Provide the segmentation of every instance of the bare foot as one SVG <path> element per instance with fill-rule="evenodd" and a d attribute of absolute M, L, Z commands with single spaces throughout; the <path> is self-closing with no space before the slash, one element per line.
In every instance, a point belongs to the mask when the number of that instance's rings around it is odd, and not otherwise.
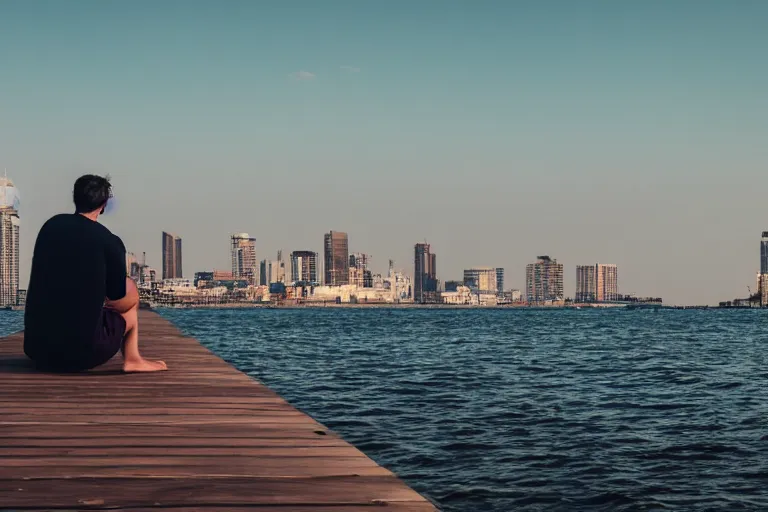
<path fill-rule="evenodd" d="M 150 372 L 167 370 L 167 364 L 163 361 L 155 361 L 144 359 L 138 361 L 124 362 L 123 367 L 123 372 L 127 373 L 142 372 Z"/>

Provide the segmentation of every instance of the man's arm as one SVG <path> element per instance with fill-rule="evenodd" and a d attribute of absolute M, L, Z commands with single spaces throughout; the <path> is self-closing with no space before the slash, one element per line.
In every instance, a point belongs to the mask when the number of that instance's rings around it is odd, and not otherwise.
<path fill-rule="evenodd" d="M 106 306 L 121 312 L 126 312 L 136 305 L 139 301 L 138 292 L 135 286 L 127 286 L 126 261 L 126 251 L 123 243 L 119 237 L 114 236 L 114 240 L 107 246 L 105 258 L 106 262 Z"/>

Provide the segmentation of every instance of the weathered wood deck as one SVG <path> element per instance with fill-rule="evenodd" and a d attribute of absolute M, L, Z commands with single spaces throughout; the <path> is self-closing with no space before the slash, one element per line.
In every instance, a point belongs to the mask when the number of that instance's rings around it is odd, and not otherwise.
<path fill-rule="evenodd" d="M 312 512 L 369 510 L 378 506 L 385 510 L 416 512 L 436 510 L 428 501 L 342 439 L 290 405 L 265 386 L 239 372 L 153 312 L 141 312 L 142 351 L 149 357 L 167 360 L 170 370 L 166 373 L 121 375 L 118 357 L 105 366 L 88 373 L 72 375 L 45 374 L 34 371 L 23 355 L 21 333 L 0 340 L 0 510 L 101 509 L 129 509 L 134 511 L 164 508 L 179 511 L 242 510 Z"/>

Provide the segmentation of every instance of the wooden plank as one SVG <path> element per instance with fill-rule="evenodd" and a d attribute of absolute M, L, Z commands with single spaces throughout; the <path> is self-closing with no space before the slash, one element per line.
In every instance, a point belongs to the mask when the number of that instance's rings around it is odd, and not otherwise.
<path fill-rule="evenodd" d="M 193 415 L 197 417 L 222 416 L 233 418 L 245 417 L 252 418 L 255 413 L 259 413 L 265 417 L 278 418 L 282 420 L 288 418 L 303 418 L 305 415 L 285 404 L 280 404 L 272 407 L 244 409 L 216 409 L 173 407 L 164 408 L 160 407 L 132 408 L 105 408 L 101 410 L 91 409 L 80 410 L 76 408 L 64 409 L 50 409 L 30 407 L 24 408 L 6 409 L 3 420 L 11 422 L 17 419 L 43 417 L 53 419 L 64 416 L 89 421 L 93 417 L 114 419 L 122 416 L 136 418 L 141 421 L 144 416 L 155 417 L 166 417 L 181 416 L 187 418 Z"/>
<path fill-rule="evenodd" d="M 242 427 L 230 425 L 225 429 L 215 424 L 189 424 L 185 425 L 173 424 L 137 425 L 92 424 L 68 425 L 72 428 L 60 429 L 52 429 L 50 423 L 39 422 L 35 424 L 0 424 L 0 438 L 11 437 L 27 438 L 31 437 L 60 438 L 81 437 L 85 435 L 94 437 L 138 436 L 169 439 L 204 436 L 208 438 L 270 438 L 321 439 L 338 436 L 324 427 L 318 429 L 308 428 L 304 425 L 278 425 L 249 425 Z"/>
<path fill-rule="evenodd" d="M 255 505 L 282 505 L 287 512 L 294 505 L 368 505 L 404 502 L 426 502 L 424 498 L 392 477 L 365 477 L 295 478 L 200 477 L 196 478 L 75 478 L 56 482 L 56 493 L 51 492 L 51 480 L 0 480 L 0 493 L 4 507 L 81 508 L 91 505 L 101 508 L 134 507 L 224 506 Z"/>
<path fill-rule="evenodd" d="M 164 436 L 148 437 L 97 437 L 89 438 L 75 437 L 33 438 L 25 436 L 21 437 L 0 437 L 0 454 L 7 454 L 7 450 L 18 448 L 29 448 L 56 449 L 97 447 L 109 450 L 116 448 L 140 448 L 144 447 L 174 449 L 189 448 L 202 448 L 217 447 L 238 449 L 249 448 L 304 448 L 338 446 L 344 447 L 351 446 L 341 439 L 331 436 L 309 438 L 305 437 L 216 437 L 178 436 L 171 439 Z M 46 453 L 55 453 L 51 451 Z"/>
<path fill-rule="evenodd" d="M 171 368 L 168 372 L 143 375 L 122 375 L 119 359 L 84 374 L 39 373 L 22 354 L 23 336 L 15 334 L 0 341 L 0 507 L 29 509 L 116 509 L 144 511 L 168 508 L 179 511 L 242 510 L 312 512 L 368 510 L 381 507 L 399 512 L 420 512 L 437 509 L 393 475 L 319 423 L 293 407 L 266 386 L 237 371 L 156 314 L 141 311 L 142 347 L 148 358 L 164 358 Z"/>
<path fill-rule="evenodd" d="M 58 457 L 47 456 L 27 457 L 0 457 L 0 467 L 9 468 L 16 468 L 40 466 L 59 466 L 64 464 L 75 467 L 110 467 L 118 464 L 122 466 L 150 466 L 154 465 L 165 466 L 181 465 L 188 466 L 222 466 L 229 463 L 244 466 L 265 467 L 269 470 L 290 471 L 299 466 L 303 466 L 310 469 L 324 467 L 331 468 L 365 468 L 378 467 L 375 462 L 365 456 L 350 445 L 349 448 L 356 451 L 351 456 L 340 456 L 335 453 L 340 447 L 332 447 L 324 457 L 292 457 L 282 456 L 268 457 L 264 456 L 258 457 L 220 454 L 196 455 L 196 448 L 190 448 L 186 454 L 177 456 L 151 454 L 144 456 L 115 455 L 107 456 L 77 456 L 69 455 Z"/>
<path fill-rule="evenodd" d="M 382 504 L 374 503 L 366 505 L 321 506 L 309 505 L 273 506 L 255 505 L 216 507 L 194 507 L 174 507 L 165 509 L 171 512 L 208 512 L 225 510 L 227 512 L 426 512 L 435 510 L 434 506 L 428 503 L 405 502 L 399 503 L 390 502 Z M 58 512 L 78 512 L 82 510 L 118 510 L 122 512 L 157 512 L 159 508 L 139 508 L 131 507 L 127 508 L 115 507 L 105 508 L 92 505 L 82 507 L 78 509 L 54 509 Z M 51 509 L 34 509 L 24 508 L 25 512 L 51 512 Z"/>
<path fill-rule="evenodd" d="M 260 460 L 259 464 L 235 463 L 231 458 L 224 462 L 210 462 L 197 459 L 192 463 L 185 461 L 169 464 L 156 463 L 134 464 L 124 464 L 121 459 L 115 458 L 111 465 L 70 464 L 70 460 L 53 465 L 29 466 L 9 466 L 5 471 L 13 471 L 16 478 L 51 480 L 81 478 L 193 478 L 202 475 L 212 478 L 217 477 L 304 478 L 325 479 L 331 477 L 354 476 L 380 476 L 389 477 L 393 474 L 381 466 L 357 467 L 352 462 L 344 463 L 336 462 L 329 467 L 319 462 L 310 464 L 309 458 L 304 459 L 304 464 L 279 464 Z"/>
<path fill-rule="evenodd" d="M 260 397 L 256 396 L 243 398 L 235 397 L 228 398 L 226 402 L 222 403 L 221 398 L 208 396 L 204 397 L 174 398 L 173 399 L 158 397 L 151 402 L 153 406 L 167 406 L 171 407 L 176 405 L 195 406 L 210 408 L 232 408 L 247 407 L 252 405 L 284 403 L 283 399 L 275 395 L 275 396 Z M 59 399 L 54 402 L 49 398 L 30 397 L 22 404 L 15 400 L 8 400 L 4 394 L 0 396 L 0 409 L 16 407 L 26 407 L 30 405 L 37 407 L 66 408 L 66 407 L 97 408 L 107 405 L 115 405 L 114 399 L 105 398 L 100 400 L 95 399 L 84 402 L 76 400 Z M 132 406 L 147 405 L 138 397 L 132 397 L 120 396 L 120 405 Z"/>
<path fill-rule="evenodd" d="M 303 505 L 299 506 L 293 505 L 287 511 L 285 506 L 262 506 L 264 505 L 228 507 L 226 508 L 227 512 L 427 512 L 435 510 L 434 506 L 429 503 L 401 502 L 390 502 L 386 503 L 372 503 L 368 505 L 349 505 L 341 507 L 337 506 L 311 506 Z M 208 507 L 175 507 L 169 510 L 173 512 L 211 512 L 212 509 Z M 118 510 L 126 512 L 144 512 L 155 511 L 158 509 L 142 508 L 122 508 Z"/>
<path fill-rule="evenodd" d="M 252 457 L 329 457 L 357 457 L 366 460 L 364 455 L 354 447 L 348 444 L 335 444 L 317 447 L 297 446 L 293 445 L 278 447 L 216 446 L 127 446 L 122 444 L 112 445 L 102 445 L 97 447 L 76 445 L 67 447 L 10 446 L 3 444 L 0 448 L 0 460 L 13 457 L 38 459 L 44 457 L 133 457 L 204 456 Z"/>

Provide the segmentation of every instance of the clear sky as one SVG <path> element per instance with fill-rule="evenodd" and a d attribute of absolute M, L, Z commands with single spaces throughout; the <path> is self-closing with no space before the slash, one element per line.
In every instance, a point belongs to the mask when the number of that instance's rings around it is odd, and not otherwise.
<path fill-rule="evenodd" d="M 321 250 L 324 231 L 348 231 L 351 250 L 372 253 L 375 270 L 383 271 L 390 257 L 412 274 L 413 244 L 426 238 L 437 254 L 439 279 L 459 279 L 467 266 L 501 266 L 507 269 L 507 287 L 524 288 L 524 266 L 543 253 L 565 263 L 566 295 L 575 292 L 575 264 L 617 263 L 621 292 L 662 296 L 671 303 L 715 303 L 754 291 L 761 230 L 768 230 L 768 2 L 692 0 L 380 1 L 75 1 L 0 0 L 0 164 L 20 188 L 22 200 L 22 284 L 27 280 L 35 234 L 49 215 L 70 210 L 73 179 L 86 172 L 111 174 L 119 207 L 105 222 L 135 252 L 146 251 L 150 265 L 159 267 L 162 229 L 183 236 L 185 273 L 229 266 L 229 233 L 245 231 L 257 238 L 258 259 L 299 249 Z"/>

